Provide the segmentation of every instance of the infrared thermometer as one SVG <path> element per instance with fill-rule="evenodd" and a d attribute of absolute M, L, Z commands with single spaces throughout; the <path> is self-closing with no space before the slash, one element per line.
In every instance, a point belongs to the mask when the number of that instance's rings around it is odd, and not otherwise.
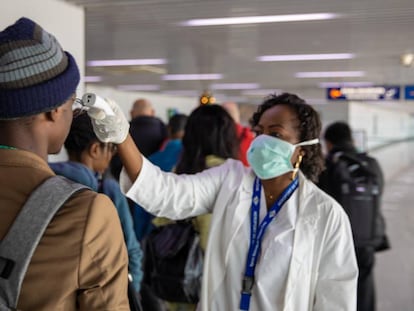
<path fill-rule="evenodd" d="M 107 116 L 115 116 L 114 112 L 113 111 L 107 102 L 101 97 L 93 93 L 85 93 L 82 98 L 82 104 L 85 108 L 89 109 L 90 108 L 96 108 L 102 110 L 106 115 Z"/>

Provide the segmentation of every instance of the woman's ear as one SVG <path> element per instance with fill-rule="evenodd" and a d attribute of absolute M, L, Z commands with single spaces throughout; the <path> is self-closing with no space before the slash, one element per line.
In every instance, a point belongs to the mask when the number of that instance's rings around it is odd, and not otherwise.
<path fill-rule="evenodd" d="M 101 148 L 101 144 L 98 142 L 93 142 L 88 148 L 88 153 L 91 158 L 95 159 L 99 157 L 100 156 Z"/>

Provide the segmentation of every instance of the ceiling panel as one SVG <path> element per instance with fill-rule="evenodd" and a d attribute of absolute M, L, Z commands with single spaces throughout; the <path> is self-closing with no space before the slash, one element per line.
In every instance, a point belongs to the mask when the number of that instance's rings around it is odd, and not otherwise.
<path fill-rule="evenodd" d="M 169 62 L 165 65 L 146 68 L 141 67 L 127 68 L 86 68 L 87 75 L 99 75 L 103 77 L 101 84 L 115 86 L 125 84 L 159 84 L 162 90 L 195 90 L 200 92 L 216 81 L 162 81 L 162 74 L 201 73 L 223 73 L 223 83 L 257 83 L 265 89 L 278 88 L 286 91 L 307 90 L 324 98 L 325 92 L 318 88 L 318 83 L 329 81 L 367 81 L 379 84 L 414 84 L 414 67 L 401 67 L 400 57 L 403 52 L 414 52 L 414 0 L 332 0 L 320 1 L 299 0 L 287 1 L 263 0 L 250 1 L 242 0 L 148 0 L 144 1 L 88 0 L 66 0 L 86 9 L 86 60 L 119 59 L 164 58 Z M 222 26 L 184 27 L 178 23 L 190 19 L 268 15 L 316 13 L 327 12 L 340 14 L 336 20 Z M 345 60 L 283 62 L 256 62 L 256 56 L 274 54 L 316 54 L 320 53 L 355 53 L 355 59 Z M 352 71 L 365 71 L 365 76 L 357 78 L 300 79 L 294 73 L 301 71 Z M 241 91 L 219 91 L 234 95 L 240 95 Z"/>

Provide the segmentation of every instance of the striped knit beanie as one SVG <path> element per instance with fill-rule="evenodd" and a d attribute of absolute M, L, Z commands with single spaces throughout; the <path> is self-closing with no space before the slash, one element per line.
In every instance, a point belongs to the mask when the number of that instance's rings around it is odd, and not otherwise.
<path fill-rule="evenodd" d="M 73 57 L 62 49 L 54 36 L 48 33 L 30 19 L 21 18 L 14 24 L 0 32 L 0 119 L 9 119 L 29 116 L 48 111 L 63 104 L 75 91 L 80 79 L 78 68 Z"/>

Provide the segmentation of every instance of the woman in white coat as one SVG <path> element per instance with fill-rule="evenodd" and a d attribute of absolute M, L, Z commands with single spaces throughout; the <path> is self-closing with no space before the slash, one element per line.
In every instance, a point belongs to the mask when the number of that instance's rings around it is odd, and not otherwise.
<path fill-rule="evenodd" d="M 358 271 L 354 251 L 352 235 L 348 219 L 342 208 L 330 197 L 313 184 L 322 169 L 323 159 L 318 139 L 321 128 L 319 117 L 312 107 L 294 94 L 286 94 L 269 96 L 253 116 L 251 122 L 257 136 L 250 146 L 247 157 L 252 168 L 245 168 L 241 162 L 228 159 L 223 165 L 209 169 L 194 175 L 179 175 L 163 172 L 154 166 L 139 153 L 128 133 L 128 125 L 119 107 L 113 102 L 109 102 L 116 116 L 94 121 L 96 135 L 102 140 L 118 143 L 118 151 L 124 164 L 121 182 L 127 195 L 153 214 L 174 219 L 186 218 L 212 212 L 212 220 L 206 253 L 201 298 L 199 309 L 205 311 L 223 310 L 292 311 L 320 310 L 333 311 L 351 311 L 356 309 L 356 288 Z M 91 117 L 97 116 L 96 111 L 89 110 Z"/>

